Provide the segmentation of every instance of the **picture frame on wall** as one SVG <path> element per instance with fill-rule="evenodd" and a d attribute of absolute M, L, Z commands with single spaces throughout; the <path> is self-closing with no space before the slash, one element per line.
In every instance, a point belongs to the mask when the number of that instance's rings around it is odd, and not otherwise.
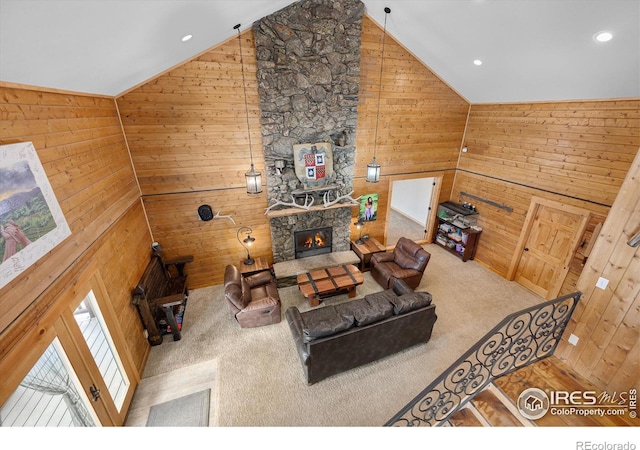
<path fill-rule="evenodd" d="M 360 199 L 359 216 L 360 220 L 365 221 L 375 221 L 377 217 L 378 203 L 378 194 L 374 193 L 361 195 Z"/>
<path fill-rule="evenodd" d="M 32 142 L 0 145 L 0 288 L 5 286 L 69 236 L 71 232 Z"/>

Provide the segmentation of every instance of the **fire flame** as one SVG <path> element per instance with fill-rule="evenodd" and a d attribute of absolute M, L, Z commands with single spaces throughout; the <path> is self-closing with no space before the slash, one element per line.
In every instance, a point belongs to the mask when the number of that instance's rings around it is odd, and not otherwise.
<path fill-rule="evenodd" d="M 321 233 L 315 233 L 315 236 L 313 237 L 310 236 L 305 240 L 304 245 L 305 248 L 313 248 L 314 246 L 314 242 L 316 247 L 321 247 L 325 245 L 326 245 L 325 241 L 320 234 Z"/>

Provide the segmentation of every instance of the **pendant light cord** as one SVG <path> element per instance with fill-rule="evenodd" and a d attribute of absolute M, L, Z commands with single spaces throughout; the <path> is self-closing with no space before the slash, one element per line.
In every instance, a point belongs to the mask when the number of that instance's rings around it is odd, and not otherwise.
<path fill-rule="evenodd" d="M 387 6 L 384 10 L 385 12 L 385 16 L 383 34 L 382 44 L 381 59 L 379 79 L 378 99 L 377 104 L 376 124 L 375 128 L 374 143 L 374 153 L 373 157 L 375 160 L 376 156 L 377 146 L 378 128 L 380 109 L 380 105 L 382 86 L 383 69 L 386 34 L 387 15 L 390 13 L 390 9 Z"/>
<path fill-rule="evenodd" d="M 238 38 L 240 51 L 242 78 L 243 84 L 244 98 L 246 117 L 247 128 L 249 144 L 251 169 L 253 170 L 254 164 L 253 165 L 252 148 L 251 135 L 250 131 L 249 118 L 247 96 L 245 80 L 244 66 L 242 49 L 240 29 L 240 24 L 237 25 L 233 27 L 238 31 Z"/>

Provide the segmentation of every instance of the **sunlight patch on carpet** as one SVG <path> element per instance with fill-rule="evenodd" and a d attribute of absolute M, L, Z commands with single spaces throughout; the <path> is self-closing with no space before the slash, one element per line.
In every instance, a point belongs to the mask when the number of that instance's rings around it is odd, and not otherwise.
<path fill-rule="evenodd" d="M 208 389 L 155 405 L 151 407 L 147 421 L 146 427 L 206 427 L 209 423 L 209 409 L 211 390 Z"/>

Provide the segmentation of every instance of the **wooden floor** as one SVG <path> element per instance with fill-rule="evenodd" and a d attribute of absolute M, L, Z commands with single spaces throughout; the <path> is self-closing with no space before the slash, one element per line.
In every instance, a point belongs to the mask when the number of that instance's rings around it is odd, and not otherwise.
<path fill-rule="evenodd" d="M 623 415 L 592 414 L 588 415 L 573 413 L 560 415 L 547 412 L 542 418 L 532 421 L 525 418 L 517 411 L 516 403 L 520 393 L 529 388 L 538 388 L 548 393 L 560 391 L 574 392 L 579 391 L 595 391 L 597 397 L 602 391 L 574 372 L 556 357 L 552 356 L 535 364 L 523 368 L 497 380 L 486 389 L 478 394 L 460 411 L 449 420 L 449 426 L 536 426 L 540 427 L 623 426 L 640 426 L 640 419 L 630 417 L 629 411 L 625 410 Z M 612 397 L 616 395 L 615 405 L 619 403 L 621 393 L 607 392 Z M 605 410 L 618 411 L 618 407 L 606 408 L 598 407 Z M 628 397 L 624 404 L 629 406 Z M 595 408 L 590 409 L 595 412 Z"/>

